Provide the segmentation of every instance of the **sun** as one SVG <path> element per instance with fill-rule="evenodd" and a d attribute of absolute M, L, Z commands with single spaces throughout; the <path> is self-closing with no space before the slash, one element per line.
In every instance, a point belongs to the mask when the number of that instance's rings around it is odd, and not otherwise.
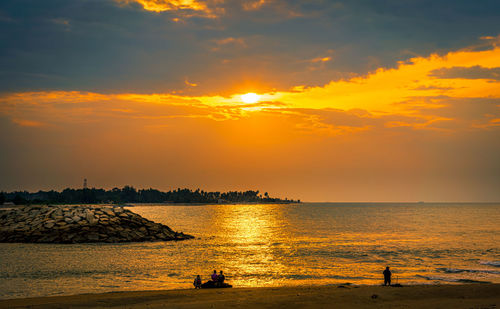
<path fill-rule="evenodd" d="M 242 95 L 241 94 L 241 98 L 243 102 L 248 103 L 255 103 L 259 101 L 260 97 L 261 96 L 255 93 L 247 93 Z"/>

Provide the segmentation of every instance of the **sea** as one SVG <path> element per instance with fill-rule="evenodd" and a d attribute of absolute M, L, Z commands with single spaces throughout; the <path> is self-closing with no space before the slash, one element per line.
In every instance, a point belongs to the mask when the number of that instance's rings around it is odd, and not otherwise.
<path fill-rule="evenodd" d="M 0 299 L 122 291 L 172 289 L 190 289 L 197 274 L 206 282 L 213 270 L 224 272 L 227 282 L 236 287 L 265 287 L 310 285 L 380 285 L 383 280 L 382 272 L 388 265 L 393 273 L 393 282 L 404 285 L 427 284 L 500 283 L 500 203 L 485 204 L 473 203 L 303 203 L 299 204 L 207 205 L 137 205 L 127 208 L 148 219 L 168 225 L 174 230 L 194 235 L 196 239 L 176 242 L 160 242 L 101 244 L 40 244 L 0 243 Z"/>

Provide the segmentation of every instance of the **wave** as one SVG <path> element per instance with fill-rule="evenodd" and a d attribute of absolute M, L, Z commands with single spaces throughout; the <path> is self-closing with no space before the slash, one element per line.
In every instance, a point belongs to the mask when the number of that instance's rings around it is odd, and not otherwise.
<path fill-rule="evenodd" d="M 480 264 L 485 265 L 497 267 L 500 267 L 500 261 L 481 261 Z"/>
<path fill-rule="evenodd" d="M 11 279 L 15 278 L 36 279 L 52 279 L 74 277 L 72 278 L 93 277 L 105 276 L 128 277 L 138 277 L 139 275 L 143 277 L 151 277 L 151 275 L 146 273 L 142 273 L 134 272 L 125 273 L 120 270 L 76 270 L 41 270 L 30 272 L 8 273 L 0 273 L 0 279 Z"/>
<path fill-rule="evenodd" d="M 375 278 L 370 277 L 352 276 L 330 275 L 323 275 L 301 274 L 289 274 L 269 275 L 257 273 L 248 273 L 246 274 L 242 274 L 235 276 L 230 277 L 233 279 L 244 280 L 248 280 L 248 278 L 273 279 L 273 280 L 278 279 L 303 280 L 312 279 L 322 280 L 320 279 L 331 279 L 354 280 L 369 280 Z"/>
<path fill-rule="evenodd" d="M 435 281 L 455 282 L 458 283 L 492 283 L 488 281 L 482 281 L 469 279 L 453 278 L 449 278 L 433 276 L 429 276 L 417 275 L 415 276 L 420 277 L 428 280 Z"/>
<path fill-rule="evenodd" d="M 447 273 L 479 273 L 496 274 L 500 274 L 500 271 L 483 269 L 465 269 L 445 268 L 437 268 L 437 270 Z"/>

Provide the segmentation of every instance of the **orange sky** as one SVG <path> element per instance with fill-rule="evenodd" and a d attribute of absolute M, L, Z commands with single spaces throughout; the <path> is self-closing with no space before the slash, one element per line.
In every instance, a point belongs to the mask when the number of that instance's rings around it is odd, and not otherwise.
<path fill-rule="evenodd" d="M 107 187 L 129 185 L 167 190 L 179 187 L 199 188 L 218 191 L 256 189 L 281 197 L 317 201 L 500 201 L 500 37 L 484 36 L 475 43 L 454 50 L 409 58 L 390 67 L 381 65 L 362 74 L 345 75 L 311 85 L 291 80 L 289 85 L 273 87 L 273 79 L 280 79 L 280 72 L 266 71 L 265 77 L 241 71 L 246 77 L 240 84 L 225 84 L 223 79 L 213 90 L 204 88 L 214 84 L 217 77 L 203 79 L 181 76 L 183 87 L 162 92 L 106 91 L 89 91 L 51 88 L 0 92 L 0 141 L 5 147 L 0 161 L 4 176 L 0 182 L 0 190 L 17 190 L 60 189 L 67 186 L 78 187 L 86 177 L 92 187 Z M 178 11 L 178 18 L 196 18 L 217 19 L 225 12 L 209 1 L 141 1 L 137 1 L 146 10 L 161 14 L 166 11 Z M 309 70 L 320 72 L 339 61 L 333 48 L 307 60 Z M 231 45 L 233 49 L 247 48 L 248 40 L 231 37 L 217 41 L 209 50 L 219 52 L 218 46 Z M 245 103 L 240 96 L 247 92 L 256 92 L 261 97 L 257 103 Z M 259 10 L 266 1 L 247 3 L 246 11 Z M 127 6 L 136 1 L 120 0 L 118 5 Z"/>

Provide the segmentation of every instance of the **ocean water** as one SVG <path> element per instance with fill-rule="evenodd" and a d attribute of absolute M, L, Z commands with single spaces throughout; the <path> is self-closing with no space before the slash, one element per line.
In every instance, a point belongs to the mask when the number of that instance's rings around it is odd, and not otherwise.
<path fill-rule="evenodd" d="M 199 273 L 205 282 L 213 270 L 223 270 L 229 283 L 236 287 L 347 284 L 381 284 L 384 267 L 389 265 L 393 273 L 393 282 L 404 284 L 447 284 L 485 282 L 500 283 L 500 204 L 422 204 L 380 203 L 370 204 L 304 203 L 297 205 L 214 205 L 192 206 L 136 206 L 129 209 L 149 219 L 169 225 L 172 229 L 194 235 L 197 239 L 179 242 L 56 245 L 50 244 L 0 244 L 0 298 L 11 298 L 116 291 L 191 288 L 194 277 Z"/>

